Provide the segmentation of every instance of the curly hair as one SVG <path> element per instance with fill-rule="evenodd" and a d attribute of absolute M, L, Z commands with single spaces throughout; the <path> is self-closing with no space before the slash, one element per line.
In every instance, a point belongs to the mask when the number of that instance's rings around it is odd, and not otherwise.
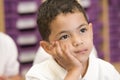
<path fill-rule="evenodd" d="M 38 9 L 37 22 L 39 31 L 41 36 L 43 40 L 48 41 L 49 41 L 49 36 L 51 32 L 49 25 L 51 24 L 51 23 L 56 17 L 57 16 L 62 13 L 64 14 L 71 13 L 75 13 L 73 12 L 78 11 L 82 13 L 83 13 L 84 16 L 87 22 L 88 22 L 88 20 L 84 10 L 80 4 L 79 5 L 78 1 L 74 0 L 47 0 L 41 4 Z"/>

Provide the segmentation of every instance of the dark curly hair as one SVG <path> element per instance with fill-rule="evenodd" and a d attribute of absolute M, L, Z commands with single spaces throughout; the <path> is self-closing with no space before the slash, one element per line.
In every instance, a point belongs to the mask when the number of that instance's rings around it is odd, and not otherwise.
<path fill-rule="evenodd" d="M 82 12 L 87 22 L 88 22 L 88 19 L 87 18 L 84 10 L 78 2 L 79 1 L 73 0 L 48 0 L 46 1 L 39 6 L 37 18 L 37 22 L 40 34 L 43 40 L 48 41 L 49 41 L 49 36 L 51 32 L 49 25 L 51 24 L 51 23 L 56 17 L 57 16 L 62 13 L 65 14 L 70 13 L 74 13 L 76 11 Z"/>

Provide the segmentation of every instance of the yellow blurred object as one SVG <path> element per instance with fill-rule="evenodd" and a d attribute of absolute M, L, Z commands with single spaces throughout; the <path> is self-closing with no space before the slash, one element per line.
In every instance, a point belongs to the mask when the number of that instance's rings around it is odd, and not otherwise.
<path fill-rule="evenodd" d="M 5 31 L 4 18 L 4 3 L 3 5 L 4 1 L 5 0 L 0 0 L 0 7 L 1 5 L 0 10 L 0 32 L 5 32 Z"/>
<path fill-rule="evenodd" d="M 47 0 L 41 0 L 42 3 Z"/>

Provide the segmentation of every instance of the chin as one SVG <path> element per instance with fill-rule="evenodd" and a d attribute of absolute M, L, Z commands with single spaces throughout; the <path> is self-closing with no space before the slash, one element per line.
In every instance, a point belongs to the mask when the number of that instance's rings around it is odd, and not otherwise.
<path fill-rule="evenodd" d="M 86 63 L 88 61 L 89 57 L 84 56 L 86 57 L 80 57 L 82 56 L 78 57 L 77 55 L 77 59 L 82 63 Z"/>

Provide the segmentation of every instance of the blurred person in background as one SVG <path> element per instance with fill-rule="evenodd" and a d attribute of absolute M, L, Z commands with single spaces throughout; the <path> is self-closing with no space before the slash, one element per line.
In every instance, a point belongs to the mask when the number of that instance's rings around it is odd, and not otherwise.
<path fill-rule="evenodd" d="M 0 80 L 20 80 L 19 71 L 19 63 L 17 59 L 18 55 L 18 51 L 15 43 L 11 37 L 4 33 L 0 32 Z"/>

